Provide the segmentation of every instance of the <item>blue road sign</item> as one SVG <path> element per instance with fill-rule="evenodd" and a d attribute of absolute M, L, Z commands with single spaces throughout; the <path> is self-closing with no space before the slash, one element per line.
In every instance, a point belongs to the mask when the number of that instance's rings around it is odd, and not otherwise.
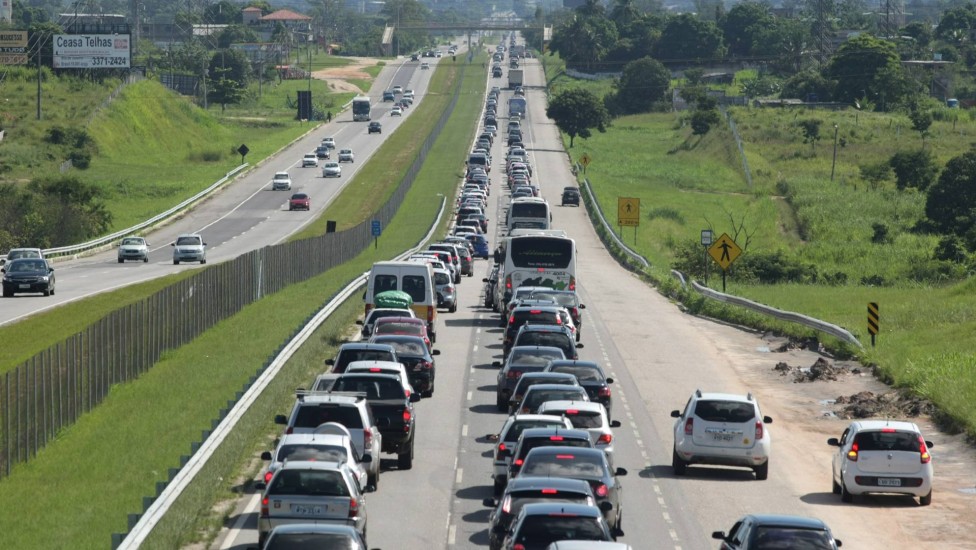
<path fill-rule="evenodd" d="M 380 236 L 382 232 L 381 223 L 379 220 L 372 220 L 371 225 L 371 232 L 372 236 L 376 237 Z"/>

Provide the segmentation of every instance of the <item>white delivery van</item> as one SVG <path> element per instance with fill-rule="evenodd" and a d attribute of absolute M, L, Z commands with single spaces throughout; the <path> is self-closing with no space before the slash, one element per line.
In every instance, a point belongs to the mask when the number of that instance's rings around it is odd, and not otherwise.
<path fill-rule="evenodd" d="M 401 291 L 410 295 L 413 301 L 412 308 L 418 318 L 426 320 L 428 328 L 428 333 L 432 342 L 436 341 L 437 300 L 433 269 L 428 263 L 405 261 L 386 261 L 374 263 L 370 271 L 364 296 L 366 314 L 375 307 L 374 296 L 382 292 L 393 290 Z"/>

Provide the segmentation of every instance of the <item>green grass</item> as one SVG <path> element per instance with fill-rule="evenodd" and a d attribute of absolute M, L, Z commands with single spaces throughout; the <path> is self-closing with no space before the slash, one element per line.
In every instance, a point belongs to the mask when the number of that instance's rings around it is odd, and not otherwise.
<path fill-rule="evenodd" d="M 469 71 L 456 111 L 429 155 L 440 162 L 426 165 L 400 210 L 380 240 L 378 251 L 370 248 L 352 262 L 259 301 L 182 348 L 169 353 L 157 366 L 135 381 L 115 387 L 103 404 L 64 432 L 32 461 L 16 467 L 13 474 L 0 485 L 0 504 L 6 512 L 0 518 L 6 545 L 12 548 L 52 548 L 69 539 L 77 547 L 107 547 L 111 533 L 126 531 L 126 514 L 142 511 L 142 497 L 154 495 L 156 482 L 168 479 L 168 469 L 176 466 L 204 430 L 281 343 L 331 294 L 378 259 L 386 259 L 415 244 L 427 230 L 440 202 L 440 196 L 452 193 L 458 181 L 458 168 L 472 136 L 484 91 L 484 82 L 479 71 Z M 243 480 L 250 478 L 260 463 L 253 461 L 258 451 L 267 448 L 275 428 L 271 421 L 274 413 L 287 411 L 296 386 L 309 383 L 341 341 L 351 320 L 361 312 L 361 302 L 354 298 L 296 355 L 249 412 L 230 440 L 224 445 L 143 547 L 148 548 L 175 548 L 200 539 L 212 539 L 228 512 L 218 504 L 239 494 Z"/>
<path fill-rule="evenodd" d="M 728 291 L 783 309 L 804 313 L 848 328 L 863 342 L 870 342 L 866 330 L 866 308 L 869 300 L 881 304 L 881 332 L 877 347 L 859 351 L 820 335 L 833 346 L 877 367 L 884 379 L 930 399 L 941 409 L 944 419 L 976 436 L 976 385 L 970 371 L 976 359 L 971 336 L 976 328 L 976 303 L 973 278 L 958 281 L 958 273 L 930 261 L 938 237 L 918 233 L 913 229 L 924 216 L 924 194 L 896 191 L 893 180 L 874 185 L 861 178 L 860 166 L 886 161 L 896 152 L 921 147 L 922 142 L 905 115 L 864 112 L 737 108 L 731 110 L 741 133 L 754 181 L 749 186 L 731 132 L 724 122 L 703 137 L 692 136 L 683 113 L 644 114 L 616 119 L 607 133 L 577 140 L 571 153 L 575 159 L 585 153 L 592 159 L 586 174 L 610 222 L 615 223 L 617 197 L 639 197 L 642 203 L 642 219 L 636 237 L 629 227 L 621 236 L 653 263 L 647 274 L 668 292 L 677 292 L 668 274 L 679 246 L 698 242 L 702 228 L 735 235 L 748 254 L 784 250 L 801 263 L 814 265 L 820 273 L 845 275 L 847 283 L 839 286 L 746 284 L 736 280 L 734 265 Z M 955 122 L 935 121 L 925 145 L 942 163 L 968 150 L 976 127 L 966 116 Z M 683 298 L 693 311 L 800 336 L 812 336 L 812 331 L 686 294 Z M 809 119 L 821 120 L 821 138 L 816 144 L 805 143 L 797 122 Z M 873 244 L 873 224 L 886 225 L 893 240 L 887 244 Z M 834 182 L 830 181 L 835 123 L 839 137 Z M 882 287 L 860 284 L 862 280 L 884 281 Z M 581 81 L 579 85 L 598 90 L 600 85 Z M 713 275 L 710 286 L 716 287 L 720 278 Z"/>

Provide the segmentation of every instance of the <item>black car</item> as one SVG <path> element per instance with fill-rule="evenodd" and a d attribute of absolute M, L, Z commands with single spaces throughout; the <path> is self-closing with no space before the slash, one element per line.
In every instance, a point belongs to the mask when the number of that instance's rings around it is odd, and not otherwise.
<path fill-rule="evenodd" d="M 542 384 L 561 384 L 573 386 L 580 386 L 575 376 L 571 374 L 562 372 L 537 372 L 523 374 L 519 379 L 515 386 L 511 395 L 509 414 L 515 413 L 527 389 L 533 385 Z"/>
<path fill-rule="evenodd" d="M 509 398 L 520 377 L 526 372 L 542 372 L 551 361 L 559 359 L 565 359 L 565 355 L 561 349 L 553 347 L 536 346 L 514 347 L 507 356 L 504 367 L 498 372 L 496 388 L 496 406 L 499 411 L 507 411 Z M 502 366 L 500 362 L 494 362 L 493 366 Z"/>
<path fill-rule="evenodd" d="M 377 133 L 382 133 L 382 126 L 380 122 L 376 121 L 373 121 L 368 124 L 368 134 Z"/>
<path fill-rule="evenodd" d="M 521 473 L 527 457 L 531 451 L 537 448 L 555 447 L 560 448 L 575 448 L 590 449 L 594 447 L 587 430 L 557 427 L 546 427 L 525 429 L 520 436 L 515 448 L 512 453 L 508 473 L 508 480 L 516 479 Z M 527 473 L 524 475 L 535 475 L 545 477 L 558 474 L 554 473 L 548 474 L 531 474 Z"/>
<path fill-rule="evenodd" d="M 835 550 L 842 546 L 842 541 L 834 539 L 828 526 L 820 519 L 798 516 L 764 514 L 760 515 L 746 515 L 736 522 L 728 534 L 722 531 L 714 531 L 711 537 L 722 541 L 720 550 L 743 550 L 772 547 L 793 548 L 804 548 L 828 550 Z"/>
<path fill-rule="evenodd" d="M 359 392 L 364 394 L 373 414 L 382 437 L 382 453 L 398 454 L 398 469 L 411 469 L 414 454 L 415 434 L 415 415 L 413 403 L 420 400 L 420 394 L 414 393 L 408 396 L 398 376 L 387 374 L 361 373 L 342 374 L 333 384 L 330 391 L 347 392 Z"/>
<path fill-rule="evenodd" d="M 594 494 L 608 524 L 617 535 L 622 534 L 622 487 L 616 477 L 626 475 L 627 471 L 622 468 L 612 468 L 605 452 L 598 448 L 570 448 L 562 447 L 538 447 L 531 450 L 525 457 L 521 467 L 520 476 L 556 476 L 587 481 L 593 490 Z M 528 431 L 523 432 L 523 439 Z"/>
<path fill-rule="evenodd" d="M 439 350 L 428 350 L 427 344 L 422 337 L 409 335 L 376 335 L 371 338 L 370 343 L 377 344 L 388 344 L 395 349 L 397 356 L 397 361 L 403 364 L 407 371 L 410 384 L 425 397 L 431 397 L 434 391 L 436 374 L 434 356 L 440 354 Z"/>
<path fill-rule="evenodd" d="M 55 277 L 53 273 L 54 269 L 44 259 L 32 258 L 19 258 L 5 263 L 1 270 L 3 274 L 2 285 L 2 297 L 12 297 L 16 293 L 41 293 L 45 296 L 55 295 Z"/>
<path fill-rule="evenodd" d="M 513 522 L 513 527 L 507 534 L 502 546 L 506 549 L 517 548 L 524 550 L 545 550 L 551 543 L 564 540 L 583 541 L 613 541 L 615 534 L 601 517 L 601 510 L 594 506 L 575 504 L 562 504 L 536 503 L 524 505 Z"/>
<path fill-rule="evenodd" d="M 419 59 L 419 55 L 415 53 L 411 55 L 411 61 L 418 61 Z"/>
<path fill-rule="evenodd" d="M 612 401 L 612 391 L 609 385 L 614 382 L 613 378 L 608 378 L 601 367 L 597 363 L 590 361 L 566 360 L 558 360 L 550 363 L 544 372 L 570 374 L 575 376 L 578 382 L 586 391 L 591 401 L 602 403 L 607 412 L 608 419 L 611 419 Z"/>
<path fill-rule="evenodd" d="M 584 344 L 576 343 L 571 330 L 566 325 L 544 324 L 523 324 L 518 330 L 509 346 L 513 348 L 519 346 L 546 346 L 557 347 L 563 351 L 567 359 L 578 359 L 577 348 L 582 348 Z"/>
<path fill-rule="evenodd" d="M 571 205 L 580 206 L 581 196 L 578 188 L 574 187 L 565 187 L 562 193 L 561 202 L 562 206 Z"/>
<path fill-rule="evenodd" d="M 536 503 L 573 504 L 596 505 L 590 485 L 584 481 L 554 477 L 542 478 L 524 477 L 512 480 L 498 500 L 486 498 L 482 503 L 487 507 L 494 509 L 489 518 L 489 545 L 492 550 L 500 550 L 506 532 L 524 505 Z"/>
<path fill-rule="evenodd" d="M 517 333 L 521 326 L 527 323 L 538 324 L 550 324 L 555 325 L 561 323 L 558 308 L 555 304 L 544 306 L 538 303 L 532 303 L 529 305 L 519 305 L 510 312 L 507 318 L 502 318 L 502 322 L 505 329 L 503 336 L 504 354 L 508 352 Z"/>

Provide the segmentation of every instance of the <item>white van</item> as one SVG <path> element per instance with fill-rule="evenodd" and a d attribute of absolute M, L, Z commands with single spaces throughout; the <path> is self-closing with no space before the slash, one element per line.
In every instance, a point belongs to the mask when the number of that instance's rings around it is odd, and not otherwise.
<path fill-rule="evenodd" d="M 402 291 L 410 295 L 413 301 L 412 308 L 417 317 L 427 321 L 429 335 L 432 342 L 436 341 L 437 300 L 433 269 L 429 264 L 413 261 L 387 261 L 374 263 L 370 271 L 364 296 L 366 314 L 375 307 L 374 296 L 379 293 L 392 290 Z"/>

